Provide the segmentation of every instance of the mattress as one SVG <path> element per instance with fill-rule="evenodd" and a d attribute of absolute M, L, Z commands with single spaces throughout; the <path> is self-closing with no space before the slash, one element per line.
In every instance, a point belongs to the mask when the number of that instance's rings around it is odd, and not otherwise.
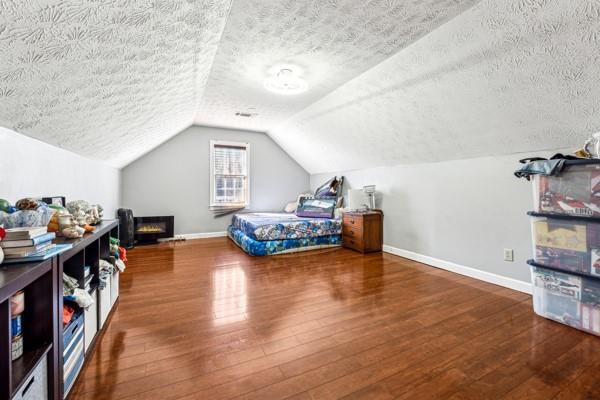
<path fill-rule="evenodd" d="M 261 241 L 253 239 L 237 228 L 229 225 L 228 232 L 229 237 L 241 248 L 250 255 L 255 256 L 263 256 L 268 255 L 281 254 L 340 246 L 342 242 L 341 235 L 316 236 L 297 239 L 271 240 L 267 241 Z"/>
<path fill-rule="evenodd" d="M 250 238 L 260 241 L 311 238 L 324 236 L 337 235 L 341 235 L 341 220 L 337 219 L 299 217 L 293 214 L 283 213 L 249 213 L 245 214 L 235 214 L 232 219 L 232 226 L 238 229 Z"/>

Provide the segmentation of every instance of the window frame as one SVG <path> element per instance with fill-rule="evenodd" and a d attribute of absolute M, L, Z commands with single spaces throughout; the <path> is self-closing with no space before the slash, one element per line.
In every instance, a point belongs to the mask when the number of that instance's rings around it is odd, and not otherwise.
<path fill-rule="evenodd" d="M 250 205 L 250 143 L 246 142 L 227 141 L 219 140 L 210 140 L 210 162 L 210 174 L 209 178 L 210 182 L 210 192 L 209 205 L 211 209 L 241 208 L 248 208 Z M 244 203 L 216 203 L 216 193 L 215 154 L 215 149 L 217 146 L 244 148 L 246 152 L 246 163 L 245 186 L 245 194 Z"/>

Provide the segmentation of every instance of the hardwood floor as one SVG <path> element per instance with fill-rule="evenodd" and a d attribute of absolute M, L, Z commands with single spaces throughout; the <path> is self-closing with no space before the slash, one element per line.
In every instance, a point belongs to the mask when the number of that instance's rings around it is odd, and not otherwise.
<path fill-rule="evenodd" d="M 70 399 L 168 400 L 173 399 L 380 399 L 600 399 L 600 339 L 535 316 L 527 295 L 434 268 L 388 254 L 379 253 L 362 255 L 346 248 L 260 258 L 248 257 L 225 237 L 136 248 L 129 253 L 128 269 L 122 274 L 120 302 L 111 323 L 73 389 Z"/>

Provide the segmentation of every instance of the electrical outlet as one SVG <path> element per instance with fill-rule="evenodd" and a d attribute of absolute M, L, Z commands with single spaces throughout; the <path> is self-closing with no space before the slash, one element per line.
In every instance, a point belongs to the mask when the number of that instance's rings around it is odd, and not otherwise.
<path fill-rule="evenodd" d="M 511 262 L 515 261 L 514 260 L 514 253 L 513 249 L 504 249 L 504 261 Z"/>

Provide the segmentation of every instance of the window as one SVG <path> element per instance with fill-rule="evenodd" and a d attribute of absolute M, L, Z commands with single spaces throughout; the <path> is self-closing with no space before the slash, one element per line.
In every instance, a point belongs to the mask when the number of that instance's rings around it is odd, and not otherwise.
<path fill-rule="evenodd" d="M 243 208 L 249 206 L 249 196 L 248 161 L 249 143 L 230 142 L 210 140 L 211 148 L 210 158 L 211 166 L 210 205 L 212 209 L 234 208 Z"/>

